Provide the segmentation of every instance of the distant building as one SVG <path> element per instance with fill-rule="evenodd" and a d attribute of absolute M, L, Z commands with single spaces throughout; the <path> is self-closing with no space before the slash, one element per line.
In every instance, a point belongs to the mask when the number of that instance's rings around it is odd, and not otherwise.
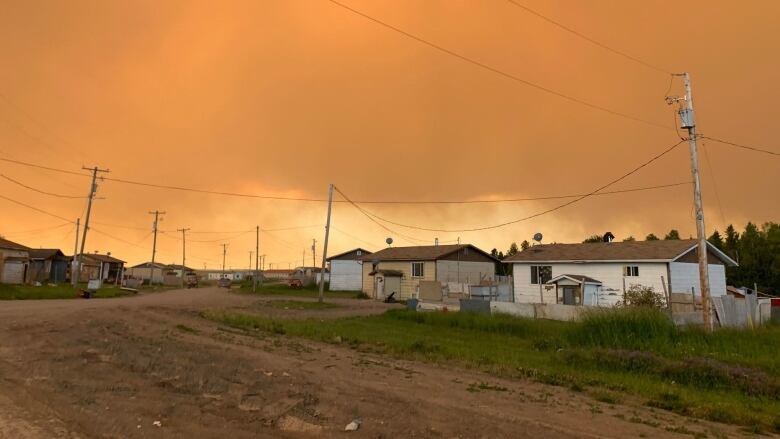
<path fill-rule="evenodd" d="M 489 254 L 471 244 L 460 244 L 456 245 L 442 245 L 399 247 L 390 247 L 362 257 L 362 291 L 377 299 L 382 299 L 395 292 L 395 299 L 406 299 L 418 296 L 420 281 L 437 281 L 443 283 L 476 283 L 495 279 L 496 265 L 500 262 Z"/>
<path fill-rule="evenodd" d="M 118 283 L 122 276 L 125 262 L 108 254 L 100 254 L 96 253 L 88 254 L 83 254 L 83 262 L 79 282 L 86 282 L 93 279 L 101 279 L 101 281 L 108 283 Z"/>
<path fill-rule="evenodd" d="M 273 280 L 285 280 L 289 278 L 295 270 L 289 269 L 269 269 L 267 270 L 263 270 L 262 273 L 264 279 Z"/>
<path fill-rule="evenodd" d="M 330 266 L 329 289 L 335 291 L 361 291 L 363 284 L 362 268 L 363 266 L 362 256 L 373 254 L 372 252 L 361 248 L 357 248 L 329 257 L 327 260 Z"/>
<path fill-rule="evenodd" d="M 51 282 L 55 283 L 67 281 L 68 271 L 72 257 L 65 256 L 61 250 L 57 249 L 29 249 L 30 259 L 28 277 L 30 282 Z"/>
<path fill-rule="evenodd" d="M 153 264 L 150 262 L 144 262 L 130 267 L 126 270 L 125 275 L 136 279 L 141 279 L 149 284 L 153 272 L 154 277 L 151 281 L 156 284 L 160 284 L 163 283 L 165 276 L 168 270 L 168 265 L 162 263 L 156 262 Z"/>
<path fill-rule="evenodd" d="M 17 284 L 22 284 L 26 282 L 29 265 L 29 248 L 23 245 L 1 238 L 0 239 L 0 283 Z"/>

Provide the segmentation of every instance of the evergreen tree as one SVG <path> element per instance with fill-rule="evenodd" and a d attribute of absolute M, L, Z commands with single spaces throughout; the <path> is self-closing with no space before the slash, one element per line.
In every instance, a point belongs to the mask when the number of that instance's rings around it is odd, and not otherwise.
<path fill-rule="evenodd" d="M 680 240 L 680 238 L 679 231 L 675 229 L 671 229 L 669 233 L 665 235 L 664 240 Z"/>
<path fill-rule="evenodd" d="M 529 248 L 530 246 L 530 245 L 529 241 L 525 240 L 523 240 L 520 246 L 521 250 L 525 250 Z"/>
<path fill-rule="evenodd" d="M 716 229 L 713 234 L 708 238 L 708 242 L 718 249 L 722 251 L 724 248 L 724 242 L 720 234 Z"/>
<path fill-rule="evenodd" d="M 645 241 L 655 241 L 660 239 L 655 235 L 656 234 L 651 233 L 646 236 Z"/>
<path fill-rule="evenodd" d="M 637 240 L 632 236 L 629 236 L 624 239 L 623 238 L 623 242 L 632 242 Z"/>
<path fill-rule="evenodd" d="M 518 253 L 519 251 L 518 245 L 514 242 L 512 242 L 506 254 L 507 257 L 512 256 Z"/>

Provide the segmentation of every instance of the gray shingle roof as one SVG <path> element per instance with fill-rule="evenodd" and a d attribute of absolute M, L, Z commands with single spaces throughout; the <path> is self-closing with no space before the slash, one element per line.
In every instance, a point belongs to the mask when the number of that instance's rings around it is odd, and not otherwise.
<path fill-rule="evenodd" d="M 463 248 L 470 248 L 482 253 L 493 259 L 491 255 L 472 245 L 468 244 L 455 244 L 451 245 L 412 246 L 406 247 L 390 247 L 362 257 L 362 261 L 371 261 L 375 259 L 382 261 L 403 260 L 436 260 L 453 253 Z"/>

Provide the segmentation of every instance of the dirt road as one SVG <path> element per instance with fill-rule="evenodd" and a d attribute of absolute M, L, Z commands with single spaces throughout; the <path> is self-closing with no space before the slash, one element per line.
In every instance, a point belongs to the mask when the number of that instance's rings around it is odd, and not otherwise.
<path fill-rule="evenodd" d="M 506 438 L 686 437 L 667 430 L 682 426 L 717 437 L 738 435 L 736 429 L 685 419 L 637 405 L 609 405 L 570 390 L 522 381 L 500 379 L 478 372 L 391 359 L 340 347 L 267 334 L 245 335 L 201 318 L 199 312 L 206 309 L 238 308 L 287 317 L 313 316 L 324 318 L 382 312 L 390 306 L 370 301 L 330 300 L 344 305 L 340 308 L 300 311 L 286 310 L 262 305 L 265 301 L 279 299 L 248 296 L 211 288 L 102 300 L 30 301 L 0 302 L 0 438 L 184 438 L 331 437 L 392 438 L 419 437 Z M 344 427 L 356 418 L 362 421 L 358 432 L 344 432 Z"/>

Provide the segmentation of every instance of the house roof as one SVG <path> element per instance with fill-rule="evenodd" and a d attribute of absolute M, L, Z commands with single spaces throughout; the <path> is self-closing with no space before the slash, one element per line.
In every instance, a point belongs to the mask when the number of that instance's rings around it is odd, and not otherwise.
<path fill-rule="evenodd" d="M 64 258 L 65 256 L 63 252 L 59 249 L 29 249 L 28 252 L 31 259 L 48 259 L 57 257 Z"/>
<path fill-rule="evenodd" d="M 290 269 L 265 269 L 267 270 L 262 270 L 262 273 L 268 273 L 285 274 L 289 274 L 294 272 L 294 270 Z"/>
<path fill-rule="evenodd" d="M 1 237 L 0 238 L 0 248 L 6 249 L 17 250 L 29 250 L 29 248 L 25 246 L 8 240 Z"/>
<path fill-rule="evenodd" d="M 151 262 L 144 262 L 139 264 L 138 264 L 131 267 L 129 268 L 150 268 L 152 264 Z M 168 265 L 166 264 L 161 263 L 157 262 L 154 262 L 154 268 L 156 268 L 163 269 L 168 267 Z"/>
<path fill-rule="evenodd" d="M 566 278 L 576 282 L 584 283 L 597 284 L 601 286 L 602 282 L 593 278 L 587 276 L 581 275 L 563 274 L 553 278 L 546 283 L 556 283 L 556 282 Z"/>
<path fill-rule="evenodd" d="M 97 261 L 111 263 L 124 263 L 125 261 L 119 259 L 109 255 L 98 254 L 94 253 L 89 254 L 85 253 L 83 257 Z"/>
<path fill-rule="evenodd" d="M 437 260 L 465 248 L 470 248 L 475 250 L 494 260 L 498 261 L 494 257 L 480 249 L 470 244 L 456 244 L 452 245 L 441 245 L 419 246 L 397 247 L 389 247 L 368 255 L 364 255 L 361 259 L 364 261 L 370 261 L 375 260 L 385 261 L 422 260 Z"/>
<path fill-rule="evenodd" d="M 165 265 L 165 268 L 176 270 L 193 271 L 195 271 L 195 269 L 185 266 L 180 265 L 182 264 L 167 264 L 169 265 Z"/>
<path fill-rule="evenodd" d="M 661 262 L 672 262 L 695 248 L 697 244 L 697 240 L 657 240 L 655 241 L 636 241 L 601 243 L 557 244 L 536 245 L 505 259 L 504 262 L 589 262 L 593 261 L 602 262 L 652 261 Z M 715 247 L 708 243 L 708 248 L 729 266 L 737 266 L 736 262 Z"/>
<path fill-rule="evenodd" d="M 362 248 L 354 248 L 354 249 L 347 251 L 331 256 L 326 259 L 328 261 L 335 259 L 337 259 L 345 255 L 347 255 L 354 252 L 361 251 L 362 255 L 372 254 L 372 252 Z M 355 259 L 360 261 L 360 258 Z"/>

